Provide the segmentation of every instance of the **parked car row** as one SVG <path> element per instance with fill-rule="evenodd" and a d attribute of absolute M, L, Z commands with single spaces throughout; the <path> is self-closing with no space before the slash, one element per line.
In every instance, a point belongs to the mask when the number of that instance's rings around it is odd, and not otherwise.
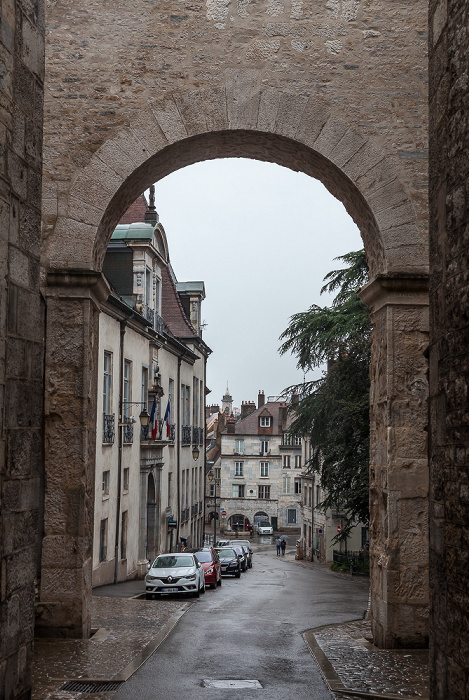
<path fill-rule="evenodd" d="M 252 550 L 248 540 L 238 540 L 234 542 L 226 542 L 223 546 L 211 547 L 187 548 L 181 553 L 160 554 L 151 565 L 145 579 L 147 599 L 156 598 L 170 594 L 190 595 L 194 597 L 198 597 L 205 592 L 205 587 L 209 586 L 214 589 L 222 583 L 222 575 L 233 575 L 239 579 L 241 572 L 252 567 Z"/>

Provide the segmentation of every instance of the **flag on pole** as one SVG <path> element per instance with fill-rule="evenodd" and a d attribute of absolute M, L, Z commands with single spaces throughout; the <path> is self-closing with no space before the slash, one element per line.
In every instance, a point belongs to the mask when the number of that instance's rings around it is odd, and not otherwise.
<path fill-rule="evenodd" d="M 150 415 L 150 422 L 149 427 L 151 430 L 151 439 L 154 440 L 156 435 L 156 428 L 157 424 L 156 413 L 156 396 L 154 396 L 153 402 Z"/>
<path fill-rule="evenodd" d="M 171 403 L 169 398 L 167 404 L 167 405 L 164 417 L 164 421 L 166 422 L 167 428 L 167 438 L 170 438 L 171 434 Z"/>

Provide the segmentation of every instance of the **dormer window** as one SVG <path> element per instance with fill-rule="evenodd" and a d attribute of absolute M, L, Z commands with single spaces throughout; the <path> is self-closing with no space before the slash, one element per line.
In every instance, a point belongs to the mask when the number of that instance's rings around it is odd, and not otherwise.
<path fill-rule="evenodd" d="M 261 416 L 260 419 L 260 427 L 271 427 L 271 416 Z"/>

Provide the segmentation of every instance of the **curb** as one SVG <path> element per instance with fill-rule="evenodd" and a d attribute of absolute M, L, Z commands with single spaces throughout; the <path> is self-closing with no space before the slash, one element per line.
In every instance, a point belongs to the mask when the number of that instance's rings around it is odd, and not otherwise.
<path fill-rule="evenodd" d="M 330 690 L 338 695 L 343 695 L 367 699 L 384 700 L 428 700 L 428 696 L 405 696 L 401 695 L 373 693 L 346 688 L 336 672 L 333 666 L 316 641 L 315 634 L 323 630 L 342 626 L 348 623 L 362 621 L 359 619 L 330 625 L 326 625 L 303 632 L 303 637 L 308 647 L 311 654 L 316 661 L 319 667 L 324 679 Z"/>
<path fill-rule="evenodd" d="M 64 682 L 76 680 L 85 683 L 94 683 L 101 684 L 109 682 L 126 682 L 145 662 L 157 649 L 169 635 L 184 614 L 194 605 L 194 602 L 186 602 L 182 608 L 173 615 L 160 630 L 152 641 L 148 643 L 144 649 L 130 662 L 120 671 L 111 677 L 105 678 L 80 677 L 79 679 L 69 678 L 53 678 L 50 680 Z M 96 634 L 101 634 L 101 629 L 97 630 Z M 106 632 L 105 628 L 101 628 L 103 632 Z M 138 596 L 133 597 L 138 599 Z"/>

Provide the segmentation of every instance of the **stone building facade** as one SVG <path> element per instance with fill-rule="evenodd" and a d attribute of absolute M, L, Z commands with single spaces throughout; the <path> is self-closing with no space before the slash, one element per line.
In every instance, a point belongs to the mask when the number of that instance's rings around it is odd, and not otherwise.
<path fill-rule="evenodd" d="M 259 392 L 257 409 L 253 402 L 243 402 L 239 421 L 229 420 L 221 436 L 221 454 L 215 466 L 219 465 L 220 485 L 218 496 L 221 511 L 226 514 L 222 519 L 222 530 L 244 530 L 262 520 L 269 520 L 275 528 L 284 531 L 299 528 L 299 502 L 301 495 L 301 438 L 295 438 L 287 433 L 290 420 L 287 414 L 287 404 L 273 397 L 266 402 L 264 392 Z"/>
<path fill-rule="evenodd" d="M 202 458 L 204 445 L 205 389 L 206 363 L 210 351 L 201 338 L 201 306 L 204 285 L 200 282 L 177 283 L 170 265 L 166 235 L 152 202 L 152 187 L 148 210 L 143 194 L 131 207 L 113 233 L 104 262 L 104 271 L 112 288 L 109 298 L 102 303 L 99 328 L 98 395 L 92 585 L 97 586 L 142 576 L 147 572 L 147 563 L 162 551 L 173 551 L 180 546 L 181 539 L 195 546 L 201 544 L 203 537 L 204 463 Z M 141 428 L 139 416 L 143 410 L 153 419 L 147 429 Z M 193 458 L 193 447 L 199 451 L 199 457 Z"/>

